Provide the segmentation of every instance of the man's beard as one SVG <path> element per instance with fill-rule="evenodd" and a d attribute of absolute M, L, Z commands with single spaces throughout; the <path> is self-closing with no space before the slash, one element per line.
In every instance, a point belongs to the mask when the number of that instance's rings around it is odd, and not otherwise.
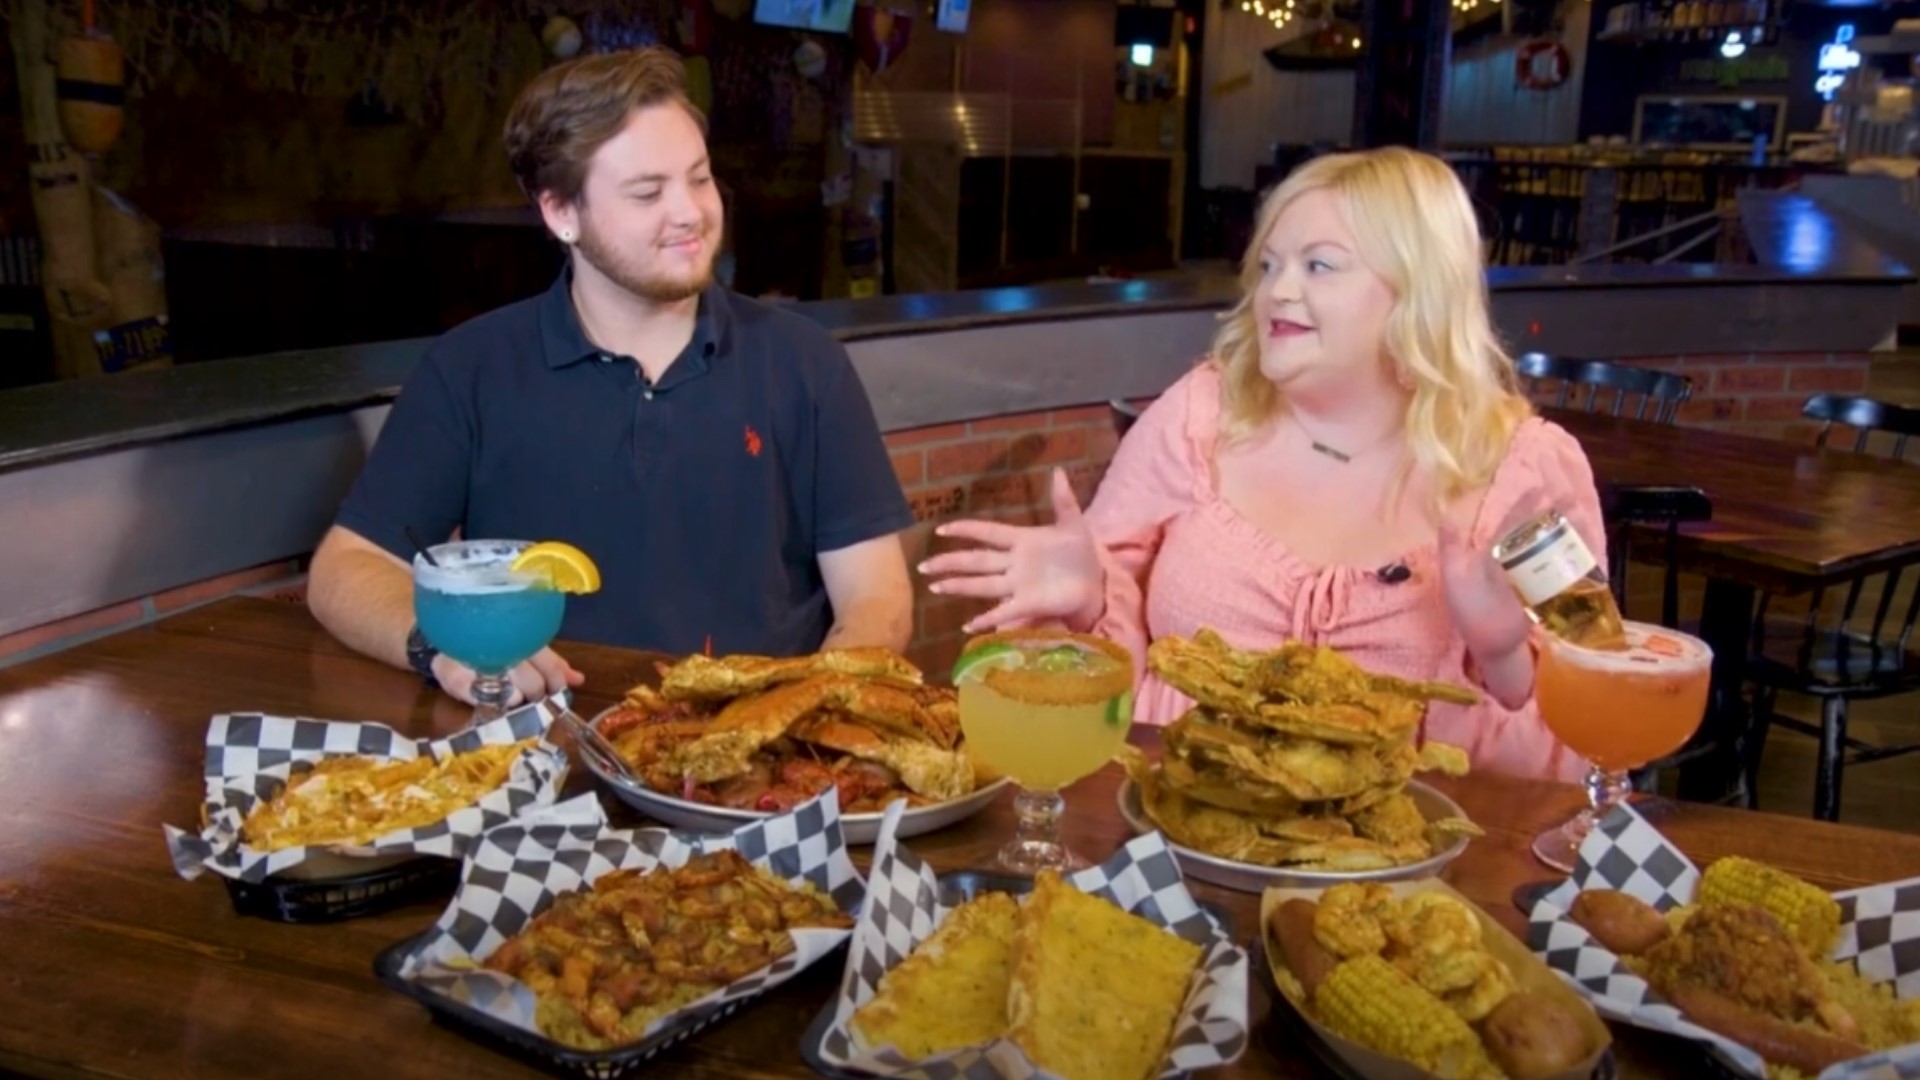
<path fill-rule="evenodd" d="M 702 293 L 714 280 L 715 251 L 712 239 L 716 229 L 701 232 L 705 261 L 694 274 L 682 276 L 649 275 L 635 267 L 623 253 L 602 242 L 600 235 L 582 221 L 581 234 L 576 247 L 581 256 L 606 278 L 638 297 L 656 303 L 672 303 L 686 300 Z"/>

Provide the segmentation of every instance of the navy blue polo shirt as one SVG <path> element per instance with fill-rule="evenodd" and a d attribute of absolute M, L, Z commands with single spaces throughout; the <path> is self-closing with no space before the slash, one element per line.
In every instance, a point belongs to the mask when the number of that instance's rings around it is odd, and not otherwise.
<path fill-rule="evenodd" d="M 562 637 L 681 654 L 699 651 L 797 656 L 818 649 L 833 620 L 816 556 L 904 529 L 913 522 L 863 388 L 842 345 L 806 317 L 712 286 L 701 295 L 695 336 L 657 384 L 649 385 L 636 361 L 601 351 L 586 338 L 570 298 L 570 273 L 564 271 L 549 292 L 477 317 L 437 339 L 404 386 L 336 522 L 410 563 L 413 551 L 402 530 L 409 525 L 423 538 L 447 537 L 458 526 L 466 537 L 566 541 L 586 551 L 603 572 L 598 594 L 568 597 Z"/>

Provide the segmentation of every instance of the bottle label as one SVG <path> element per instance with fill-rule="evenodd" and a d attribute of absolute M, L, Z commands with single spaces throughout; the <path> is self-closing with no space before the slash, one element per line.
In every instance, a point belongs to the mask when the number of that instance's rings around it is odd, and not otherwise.
<path fill-rule="evenodd" d="M 1576 582 L 1587 577 L 1597 567 L 1597 561 L 1574 528 L 1566 526 L 1559 535 L 1540 548 L 1506 567 L 1509 579 L 1529 607 L 1534 607 L 1562 593 Z"/>

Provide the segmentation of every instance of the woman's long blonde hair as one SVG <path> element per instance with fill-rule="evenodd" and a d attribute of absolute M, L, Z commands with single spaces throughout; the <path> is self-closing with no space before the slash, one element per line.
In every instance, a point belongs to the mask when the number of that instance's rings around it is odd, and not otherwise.
<path fill-rule="evenodd" d="M 1224 384 L 1224 434 L 1229 441 L 1245 438 L 1285 408 L 1281 393 L 1260 369 L 1260 332 L 1252 309 L 1256 290 L 1262 287 L 1261 252 L 1278 216 L 1299 198 L 1313 191 L 1330 191 L 1344 211 L 1366 265 L 1388 283 L 1396 299 L 1384 332 L 1387 355 L 1413 390 L 1404 425 L 1412 458 L 1409 468 L 1432 477 L 1436 513 L 1454 497 L 1490 483 L 1516 428 L 1533 410 L 1518 390 L 1512 361 L 1491 327 L 1479 228 L 1465 190 L 1451 169 L 1436 157 L 1399 147 L 1319 157 L 1299 167 L 1263 201 L 1241 271 L 1242 298 L 1223 318 L 1211 352 Z"/>

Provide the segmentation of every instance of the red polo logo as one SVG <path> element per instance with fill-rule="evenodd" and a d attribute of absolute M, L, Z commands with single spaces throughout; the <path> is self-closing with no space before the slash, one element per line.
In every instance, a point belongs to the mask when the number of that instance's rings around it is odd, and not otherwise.
<path fill-rule="evenodd" d="M 745 430 L 745 446 L 749 455 L 757 458 L 762 453 L 763 443 L 761 437 L 751 425 L 746 425 Z"/>

